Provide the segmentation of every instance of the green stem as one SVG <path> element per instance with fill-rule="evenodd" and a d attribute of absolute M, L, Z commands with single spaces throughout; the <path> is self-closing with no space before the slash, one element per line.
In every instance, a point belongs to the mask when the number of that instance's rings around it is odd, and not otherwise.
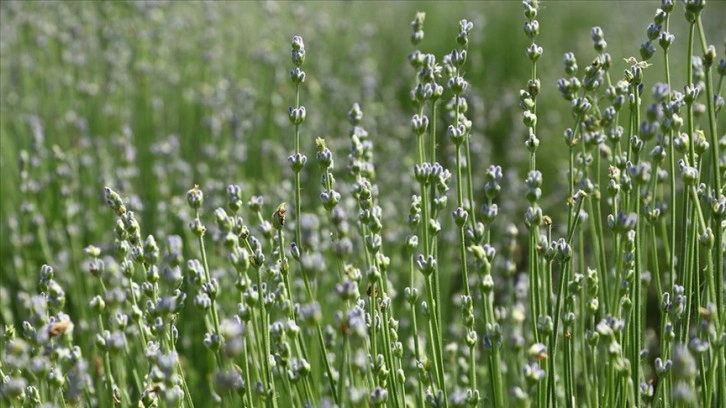
<path fill-rule="evenodd" d="M 416 363 L 416 364 L 423 363 L 418 336 L 417 316 L 416 309 L 416 303 L 411 303 L 410 307 L 411 311 L 412 333 Z M 425 406 L 423 378 L 417 378 L 418 394 L 418 406 Z M 412 254 L 409 261 L 410 277 L 410 290 L 414 290 L 415 286 L 415 277 L 414 258 Z"/>
<path fill-rule="evenodd" d="M 269 358 L 271 354 L 270 349 L 269 314 L 263 291 L 262 278 L 262 268 L 258 266 L 257 268 L 257 284 L 259 295 L 260 309 L 261 307 L 262 342 L 263 354 L 262 356 L 264 373 L 267 386 L 265 391 L 270 393 L 270 395 L 266 395 L 265 399 L 268 407 L 277 407 L 277 397 L 275 393 L 275 387 Z"/>
<path fill-rule="evenodd" d="M 108 394 L 108 398 L 107 401 L 115 401 L 114 391 L 116 386 L 113 374 L 111 367 L 111 361 L 109 351 L 104 349 L 103 354 L 104 373 L 105 375 L 104 382 L 106 386 Z M 99 332 L 102 333 L 104 332 L 104 325 L 102 316 L 99 313 L 98 318 Z"/>
<path fill-rule="evenodd" d="M 670 205 L 671 220 L 670 229 L 670 242 L 673 247 L 669 259 L 669 290 L 673 288 L 675 284 L 676 268 L 676 257 L 675 253 L 676 237 L 676 217 L 675 219 L 677 201 L 676 198 L 676 167 L 675 150 L 673 141 L 675 136 L 674 132 L 671 128 L 669 131 L 668 155 L 669 159 Z M 668 49 L 664 48 L 664 62 L 666 81 L 669 91 L 669 96 L 672 91 L 671 82 L 670 67 Z M 667 14 L 665 23 L 666 31 L 669 30 L 669 16 Z"/>
<path fill-rule="evenodd" d="M 439 389 L 443 392 L 445 406 L 448 406 L 448 401 L 444 378 L 444 373 L 442 353 L 441 336 L 440 330 L 434 316 L 436 304 L 431 276 L 426 276 L 426 286 L 429 308 L 429 317 L 432 322 L 431 326 L 433 345 L 435 349 L 434 356 L 437 379 L 439 385 Z M 438 271 L 434 271 L 434 273 L 439 273 Z"/>
<path fill-rule="evenodd" d="M 693 221 L 695 208 L 693 208 L 696 203 L 691 202 L 689 194 L 684 194 L 684 208 L 682 222 L 682 229 L 687 232 L 684 235 L 684 243 L 682 246 L 681 258 L 684 263 L 684 271 L 682 283 L 688 296 L 686 304 L 686 309 L 681 328 L 679 339 L 681 343 L 685 344 L 688 337 L 691 313 L 693 301 L 691 296 L 694 277 L 693 266 L 693 256 L 695 249 L 695 242 L 696 226 Z M 689 139 L 688 165 L 692 166 L 696 166 L 695 148 L 692 139 L 694 135 L 694 125 L 693 108 L 692 104 L 687 104 L 687 132 Z M 689 24 L 689 32 L 687 48 L 687 74 L 686 83 L 690 85 L 692 81 L 693 69 L 691 61 L 693 53 L 693 46 L 695 26 L 695 21 Z"/>
<path fill-rule="evenodd" d="M 208 264 L 207 254 L 206 252 L 204 240 L 204 233 L 197 235 L 200 251 L 200 255 L 202 259 L 202 265 L 204 270 L 206 282 L 211 282 L 211 276 Z M 215 299 L 212 299 L 211 309 L 210 307 L 214 328 L 216 334 L 220 333 L 220 326 Z M 195 212 L 195 218 L 197 222 L 200 222 L 199 212 L 198 208 Z"/>
<path fill-rule="evenodd" d="M 332 374 L 332 370 L 328 356 L 328 351 L 324 341 L 322 330 L 319 323 L 316 323 L 315 326 L 318 343 L 322 354 L 324 366 L 327 374 L 330 387 L 336 404 L 339 404 L 338 395 L 336 388 L 335 380 Z M 310 282 L 304 271 L 303 272 L 303 280 L 308 297 L 312 302 L 315 298 L 313 294 Z"/>
<path fill-rule="evenodd" d="M 440 328 L 439 323 L 440 321 L 438 287 L 436 277 L 426 276 L 426 287 L 428 299 L 427 303 L 429 316 L 429 336 L 431 342 L 437 386 L 446 395 L 444 380 L 443 357 L 443 349 L 441 345 Z M 431 249 L 429 233 L 429 221 L 430 217 L 429 213 L 428 192 L 426 182 L 420 183 L 422 216 L 421 225 L 421 233 L 423 244 L 423 255 L 426 260 L 431 254 Z M 418 162 L 421 166 L 425 161 L 425 156 L 423 136 L 419 136 L 417 140 L 418 148 Z M 423 107 L 419 107 L 419 116 L 423 116 Z M 438 271 L 433 272 L 438 275 Z"/>
<path fill-rule="evenodd" d="M 643 215 L 641 213 L 641 201 L 640 194 L 641 186 L 636 182 L 633 188 L 635 211 L 637 217 L 634 255 L 635 253 L 635 266 L 633 282 L 633 305 L 631 310 L 632 314 L 632 343 L 630 349 L 632 384 L 637 387 L 640 383 L 641 377 L 640 354 L 642 348 L 643 330 L 643 323 L 642 319 L 644 308 L 644 303 L 642 294 L 641 261 Z M 639 125 L 640 121 L 640 107 L 641 103 L 639 89 L 637 83 L 633 88 L 634 100 L 633 122 L 636 129 Z M 633 162 L 637 165 L 639 161 L 638 153 L 634 153 Z M 639 400 L 636 398 L 635 405 L 638 406 Z"/>
<path fill-rule="evenodd" d="M 504 407 L 504 394 L 501 371 L 501 354 L 499 342 L 501 340 L 491 341 L 491 349 L 489 359 L 489 364 L 490 378 L 495 407 Z M 488 325 L 495 323 L 493 305 L 493 297 L 491 292 L 489 293 L 482 293 L 482 296 L 485 303 L 485 319 Z M 476 389 L 476 383 L 474 383 L 473 388 Z M 473 366 L 473 361 L 471 363 Z"/>

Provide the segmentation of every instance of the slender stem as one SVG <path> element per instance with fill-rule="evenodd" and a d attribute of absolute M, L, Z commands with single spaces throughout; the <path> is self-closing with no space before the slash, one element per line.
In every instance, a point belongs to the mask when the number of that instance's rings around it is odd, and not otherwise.
<path fill-rule="evenodd" d="M 630 346 L 630 352 L 632 383 L 637 387 L 640 383 L 641 377 L 640 354 L 642 348 L 643 330 L 643 323 L 642 319 L 644 308 L 644 303 L 642 296 L 641 258 L 643 217 L 641 213 L 641 201 L 640 194 L 641 186 L 636 182 L 633 191 L 633 200 L 635 207 L 635 213 L 638 218 L 635 226 L 636 232 L 634 253 L 635 257 L 634 268 L 634 275 L 632 287 L 633 294 L 632 319 L 632 343 Z M 639 126 L 640 120 L 640 112 L 641 98 L 638 83 L 633 88 L 634 99 L 633 114 L 633 123 L 635 127 Z M 638 153 L 633 152 L 633 161 L 636 166 L 639 161 Z M 637 407 L 640 402 L 636 399 L 635 403 Z"/>
<path fill-rule="evenodd" d="M 440 388 L 440 389 L 446 397 L 446 389 L 444 381 L 444 375 L 443 360 L 441 352 L 442 349 L 441 344 L 441 333 L 438 324 L 434 322 L 431 327 L 432 331 L 432 335 L 434 342 L 434 346 L 437 351 L 435 355 L 436 371 Z M 436 302 L 432 284 L 431 283 L 432 277 L 428 275 L 426 286 L 429 306 L 429 315 L 431 319 L 432 313 L 433 313 L 431 308 L 435 307 Z"/>
<path fill-rule="evenodd" d="M 266 395 L 265 398 L 268 407 L 273 406 L 277 406 L 277 397 L 274 391 L 275 389 L 273 376 L 269 358 L 271 354 L 269 331 L 269 312 L 267 306 L 262 284 L 262 267 L 257 267 L 257 282 L 261 312 L 262 340 L 263 356 L 262 354 L 263 367 L 265 374 L 265 379 L 267 383 L 267 388 L 266 392 L 270 392 L 271 395 Z"/>
<path fill-rule="evenodd" d="M 686 343 L 689 331 L 690 319 L 693 301 L 691 296 L 692 292 L 694 276 L 693 268 L 693 256 L 695 249 L 695 244 L 696 224 L 692 222 L 694 215 L 694 204 L 690 199 L 690 194 L 684 194 L 684 216 L 682 220 L 682 226 L 683 230 L 689 230 L 684 235 L 685 244 L 682 247 L 681 259 L 683 260 L 685 268 L 682 283 L 688 296 L 686 304 L 686 309 L 680 333 L 679 339 L 681 343 Z M 692 103 L 687 105 L 687 129 L 689 140 L 688 165 L 692 166 L 696 166 L 695 148 L 692 139 L 694 135 L 694 121 L 693 108 Z M 693 53 L 693 46 L 695 27 L 695 21 L 689 24 L 689 32 L 687 48 L 687 74 L 686 83 L 690 85 L 692 81 L 693 69 L 691 60 Z"/>
<path fill-rule="evenodd" d="M 321 351 L 324 365 L 328 377 L 328 381 L 336 404 L 338 404 L 338 394 L 336 390 L 336 386 L 334 377 L 332 373 L 332 370 L 328 356 L 328 351 L 324 341 L 322 330 L 319 323 L 316 323 L 315 326 L 318 343 Z M 308 298 L 312 300 L 316 298 L 313 296 L 311 285 L 304 271 L 303 272 L 303 279 Z"/>
<path fill-rule="evenodd" d="M 539 306 L 542 297 L 539 290 L 533 289 L 540 287 L 539 283 L 537 255 L 536 248 L 539 244 L 537 237 L 534 232 L 535 228 L 532 228 L 530 232 L 528 249 L 529 248 L 528 262 L 529 284 L 531 288 L 529 292 L 532 331 L 535 342 L 540 342 L 539 331 L 537 325 L 537 319 L 542 312 Z M 549 293 L 545 290 L 545 294 L 549 297 Z"/>
<path fill-rule="evenodd" d="M 103 353 L 104 377 L 104 382 L 106 386 L 108 394 L 108 400 L 113 401 L 115 400 L 115 388 L 116 388 L 114 376 L 112 371 L 111 364 L 110 354 L 108 350 L 104 350 Z M 99 312 L 98 317 L 99 333 L 103 333 L 105 329 L 102 315 Z"/>
<path fill-rule="evenodd" d="M 608 291 L 609 283 L 607 277 L 606 255 L 604 245 L 601 208 L 600 205 L 600 192 L 598 188 L 588 201 L 588 212 L 594 216 L 589 217 L 591 237 L 595 249 L 594 249 L 596 265 L 599 272 L 599 291 L 598 296 L 603 302 L 601 310 L 608 310 Z M 595 172 L 596 182 L 599 187 L 600 183 L 600 153 L 596 151 L 595 158 Z"/>
<path fill-rule="evenodd" d="M 465 236 L 464 227 L 465 229 L 465 222 L 461 222 L 459 228 L 459 255 L 461 264 L 462 278 L 465 296 L 471 297 L 469 282 Z M 461 145 L 457 143 L 456 151 L 457 185 L 457 199 L 459 208 L 463 207 L 461 171 Z M 473 347 L 470 350 L 470 355 L 469 380 L 473 390 L 476 388 L 475 359 L 475 351 Z M 498 390 L 494 388 L 494 395 L 498 397 Z M 500 406 L 499 401 L 495 400 L 495 406 Z M 495 387 L 495 381 L 492 381 L 492 387 Z M 498 372 L 497 368 L 493 367 L 494 371 Z M 491 346 L 497 348 L 496 343 Z M 499 375 L 499 381 L 501 381 L 501 376 Z"/>
<path fill-rule="evenodd" d="M 430 125 L 431 140 L 430 144 L 431 150 L 431 158 L 430 160 L 432 164 L 436 162 L 437 138 L 436 140 L 437 122 L 437 101 L 431 101 L 431 127 Z M 433 194 L 432 197 L 433 200 Z"/>
<path fill-rule="evenodd" d="M 302 244 L 301 221 L 301 183 L 299 171 L 295 171 L 294 177 L 295 199 L 295 240 L 297 245 L 303 250 Z M 300 126 L 296 124 L 294 132 L 294 152 L 296 156 L 300 153 Z M 300 85 L 296 84 L 295 108 L 300 109 Z"/>
<path fill-rule="evenodd" d="M 712 225 L 715 232 L 714 243 L 715 248 L 711 247 L 707 259 L 707 267 L 706 276 L 708 283 L 710 301 L 715 303 L 715 318 L 718 333 L 723 331 L 723 322 L 718 317 L 718 313 L 724 310 L 724 258 L 723 231 L 720 218 L 712 217 Z M 714 97 L 714 89 L 712 77 L 712 64 L 705 64 L 705 75 L 708 121 L 710 138 L 711 164 L 711 180 L 715 197 L 722 193 L 722 183 L 720 165 L 720 144 L 718 140 L 717 125 L 715 114 Z M 703 51 L 707 52 L 706 42 L 702 20 L 700 13 L 696 21 Z M 706 226 L 693 186 L 692 191 L 693 199 L 696 205 L 702 229 L 705 234 Z M 719 347 L 715 355 L 710 356 L 714 360 L 725 361 L 726 352 L 723 347 Z M 726 370 L 721 369 L 720 383 L 726 382 Z M 711 391 L 713 387 L 711 386 L 707 395 L 706 406 L 710 406 Z M 726 395 L 721 393 L 720 398 L 726 401 Z M 722 387 L 721 391 L 726 391 L 726 387 Z M 712 374 L 711 379 L 716 378 Z"/>
<path fill-rule="evenodd" d="M 410 305 L 411 312 L 412 332 L 416 364 L 423 363 L 420 347 L 418 336 L 417 316 L 416 309 L 416 303 L 412 302 Z M 418 378 L 416 382 L 418 387 L 418 406 L 425 406 L 423 378 Z M 410 290 L 414 290 L 415 286 L 415 277 L 414 258 L 412 254 L 409 261 L 410 277 Z"/>
<path fill-rule="evenodd" d="M 202 265 L 204 270 L 206 282 L 211 282 L 211 276 L 208 264 L 207 254 L 206 252 L 204 240 L 204 234 L 197 234 L 199 249 L 200 247 L 200 255 L 202 259 Z M 210 308 L 213 321 L 213 326 L 216 334 L 220 334 L 220 326 L 215 299 L 212 299 Z M 200 222 L 199 212 L 198 208 L 195 212 L 195 218 L 197 222 Z"/>
<path fill-rule="evenodd" d="M 473 178 L 472 173 L 472 165 L 470 143 L 470 135 L 467 135 L 464 142 L 465 151 L 466 159 L 466 171 L 467 188 L 468 196 L 469 204 L 468 202 L 472 230 L 476 231 L 477 220 L 476 217 L 476 210 L 474 198 Z"/>
<path fill-rule="evenodd" d="M 400 406 L 400 403 L 398 387 L 398 382 L 396 378 L 394 378 L 396 367 L 392 354 L 392 344 L 390 338 L 390 329 L 388 312 L 388 308 L 379 306 L 381 310 L 383 329 L 383 337 L 384 345 L 383 349 L 385 362 L 388 368 L 394 375 L 389 374 L 388 386 L 392 392 L 392 398 L 393 406 L 396 407 Z"/>
<path fill-rule="evenodd" d="M 671 290 L 675 284 L 676 268 L 676 257 L 675 253 L 676 237 L 676 222 L 675 215 L 677 210 L 676 189 L 676 167 L 675 150 L 673 141 L 675 136 L 674 132 L 671 128 L 669 131 L 668 155 L 669 159 L 670 204 L 671 221 L 670 226 L 670 242 L 674 249 L 671 253 L 669 259 L 669 275 L 670 283 L 668 287 Z M 663 48 L 664 61 L 664 65 L 666 81 L 670 95 L 672 91 L 668 48 Z M 670 15 L 666 15 L 665 30 L 669 31 L 669 21 Z"/>
<path fill-rule="evenodd" d="M 439 320 L 439 307 L 438 286 L 436 283 L 436 277 L 427 276 L 425 280 L 428 299 L 427 303 L 429 318 L 429 331 L 432 348 L 436 381 L 439 388 L 446 395 L 444 379 L 443 356 L 443 349 L 441 343 Z M 431 249 L 429 233 L 429 223 L 430 217 L 429 213 L 428 190 L 426 182 L 420 182 L 422 215 L 421 226 L 421 234 L 423 246 L 423 256 L 426 260 L 431 254 Z M 418 162 L 420 166 L 425 162 L 425 156 L 423 136 L 419 136 L 417 140 L 418 148 Z M 419 116 L 423 116 L 423 105 L 419 109 Z M 438 270 L 433 273 L 438 275 Z"/>
<path fill-rule="evenodd" d="M 494 397 L 494 407 L 504 407 L 504 394 L 501 371 L 501 353 L 498 341 L 493 343 L 492 341 L 489 359 L 489 367 L 491 386 Z M 488 325 L 494 323 L 493 297 L 491 292 L 489 293 L 482 293 L 482 296 L 485 303 L 485 319 Z M 475 382 L 472 388 L 476 388 Z"/>
<path fill-rule="evenodd" d="M 338 389 L 337 388 L 338 393 L 336 401 L 343 406 L 345 406 L 346 398 L 347 393 L 343 392 L 346 388 L 346 374 L 347 372 L 346 367 L 348 363 L 349 345 L 348 338 L 347 334 L 344 334 L 342 352 L 343 353 L 340 360 L 340 365 L 338 371 L 339 372 Z"/>

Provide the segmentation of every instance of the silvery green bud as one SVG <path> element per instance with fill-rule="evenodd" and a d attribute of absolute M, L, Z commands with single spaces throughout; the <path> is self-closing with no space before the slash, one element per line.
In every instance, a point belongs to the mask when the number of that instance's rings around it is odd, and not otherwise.
<path fill-rule="evenodd" d="M 569 52 L 564 55 L 564 59 L 565 71 L 568 75 L 573 75 L 577 74 L 578 68 L 576 60 L 574 53 L 570 52 Z"/>
<path fill-rule="evenodd" d="M 557 241 L 556 247 L 557 249 L 557 257 L 560 262 L 565 262 L 571 259 L 573 251 L 570 245 L 562 238 Z"/>
<path fill-rule="evenodd" d="M 707 49 L 702 58 L 702 60 L 704 67 L 709 68 L 712 66 L 716 58 L 716 50 L 714 46 L 713 45 L 709 45 Z"/>
<path fill-rule="evenodd" d="M 369 401 L 372 406 L 381 406 L 385 405 L 388 399 L 388 392 L 385 388 L 377 387 L 370 393 Z"/>
<path fill-rule="evenodd" d="M 665 375 L 669 372 L 672 365 L 673 364 L 671 360 L 666 360 L 664 363 L 663 360 L 659 357 L 655 359 L 655 366 L 656 374 L 660 377 L 661 377 Z"/>
<path fill-rule="evenodd" d="M 462 67 L 465 64 L 467 56 L 467 51 L 465 50 L 453 50 L 450 55 L 450 61 L 452 65 L 458 68 Z"/>
<path fill-rule="evenodd" d="M 157 263 L 159 259 L 159 248 L 155 241 L 154 237 L 150 234 L 146 239 L 144 244 L 143 253 L 144 262 L 148 265 L 152 265 Z"/>
<path fill-rule="evenodd" d="M 377 266 L 373 265 L 366 271 L 366 275 L 370 284 L 373 284 L 381 280 L 381 274 L 380 270 Z"/>
<path fill-rule="evenodd" d="M 463 125 L 459 124 L 458 126 L 449 125 L 447 129 L 447 134 L 451 140 L 453 144 L 459 145 L 463 143 L 465 139 L 466 135 L 466 130 Z"/>
<path fill-rule="evenodd" d="M 109 187 L 104 187 L 104 193 L 105 199 L 107 204 L 113 209 L 117 216 L 120 216 L 126 213 L 126 208 L 123 200 L 118 193 L 117 193 Z"/>
<path fill-rule="evenodd" d="M 290 76 L 292 83 L 298 85 L 304 83 L 304 82 L 306 78 L 306 73 L 298 67 L 295 67 L 294 69 L 290 71 Z"/>
<path fill-rule="evenodd" d="M 187 201 L 189 205 L 192 209 L 199 209 L 203 205 L 203 201 L 204 197 L 202 192 L 196 184 L 192 189 L 188 190 L 187 195 Z"/>
<path fill-rule="evenodd" d="M 404 290 L 404 296 L 406 300 L 407 300 L 409 304 L 413 305 L 417 302 L 419 294 L 417 288 L 413 288 L 407 287 Z"/>
<path fill-rule="evenodd" d="M 655 24 L 659 25 L 664 23 L 666 18 L 668 14 L 667 12 L 660 8 L 658 9 L 657 9 L 653 20 Z"/>
<path fill-rule="evenodd" d="M 373 253 L 377 253 L 380 249 L 382 245 L 382 239 L 380 235 L 378 234 L 372 234 L 374 235 L 367 236 L 365 240 L 366 247 Z"/>
<path fill-rule="evenodd" d="M 415 50 L 415 51 L 409 54 L 408 57 L 409 62 L 414 68 L 418 69 L 422 67 L 423 66 L 425 54 L 419 51 L 420 50 Z"/>
<path fill-rule="evenodd" d="M 717 199 L 715 196 L 711 198 L 711 207 L 714 217 L 719 220 L 723 220 L 726 216 L 726 197 L 722 193 Z"/>
<path fill-rule="evenodd" d="M 667 50 L 673 43 L 676 37 L 672 34 L 664 31 L 660 33 L 658 40 L 659 40 L 659 45 L 665 50 Z"/>
<path fill-rule="evenodd" d="M 532 62 L 536 62 L 543 53 L 543 48 L 533 43 L 526 49 L 526 53 L 529 58 Z"/>
<path fill-rule="evenodd" d="M 293 125 L 297 126 L 303 123 L 306 117 L 306 110 L 304 106 L 300 106 L 299 108 L 289 107 L 289 120 Z"/>
<path fill-rule="evenodd" d="M 539 24 L 537 20 L 534 20 L 530 21 L 525 21 L 524 26 L 524 31 L 526 36 L 531 40 L 533 40 L 539 33 Z"/>
<path fill-rule="evenodd" d="M 541 208 L 536 204 L 528 207 L 525 213 L 525 222 L 526 226 L 530 229 L 533 227 L 541 225 L 543 220 L 543 214 Z"/>
<path fill-rule="evenodd" d="M 106 348 L 106 338 L 101 333 L 97 333 L 95 337 L 95 346 L 101 350 L 105 350 Z M 108 333 L 108 331 L 105 331 L 104 334 Z"/>
<path fill-rule="evenodd" d="M 259 249 L 259 248 L 255 250 L 253 255 L 254 263 L 256 266 L 260 266 L 264 264 L 265 260 L 265 256 L 261 249 Z"/>
<path fill-rule="evenodd" d="M 97 247 L 92 245 L 88 245 L 84 250 L 85 254 L 90 257 L 95 258 L 99 257 L 101 253 L 101 249 Z"/>
<path fill-rule="evenodd" d="M 660 24 L 652 23 L 647 27 L 647 36 L 648 40 L 652 41 L 659 37 L 662 27 Z"/>
<path fill-rule="evenodd" d="M 699 234 L 698 238 L 701 245 L 707 248 L 712 248 L 714 244 L 715 240 L 715 237 L 710 227 L 707 227 L 703 233 Z"/>
<path fill-rule="evenodd" d="M 333 209 L 339 202 L 342 196 L 338 192 L 334 190 L 325 191 L 320 194 L 321 201 L 325 209 L 329 211 Z"/>
<path fill-rule="evenodd" d="M 298 67 L 304 63 L 305 59 L 305 51 L 303 37 L 295 35 L 292 39 L 292 47 L 291 58 L 294 65 Z"/>
<path fill-rule="evenodd" d="M 153 283 L 149 282 L 142 282 L 141 285 L 141 292 L 147 297 L 153 297 L 156 290 L 157 285 Z"/>
<path fill-rule="evenodd" d="M 240 186 L 236 185 L 228 185 L 226 190 L 227 194 L 228 204 L 229 209 L 235 214 L 241 207 L 242 203 L 241 194 L 241 190 Z"/>
<path fill-rule="evenodd" d="M 476 331 L 472 330 L 468 330 L 465 340 L 465 341 L 469 348 L 474 348 L 476 345 L 478 338 Z"/>
<path fill-rule="evenodd" d="M 297 35 L 294 35 L 292 39 L 292 49 L 298 51 L 302 49 L 304 49 L 304 42 L 302 37 Z"/>
<path fill-rule="evenodd" d="M 429 122 L 428 117 L 424 115 L 420 116 L 416 113 L 411 120 L 411 127 L 413 131 L 417 136 L 421 136 L 426 132 Z"/>
<path fill-rule="evenodd" d="M 307 162 L 307 156 L 301 153 L 295 153 L 288 156 L 288 162 L 293 172 L 298 173 L 304 168 Z"/>
<path fill-rule="evenodd" d="M 693 140 L 695 153 L 700 156 L 704 154 L 709 148 L 709 144 L 702 129 L 697 129 L 695 133 Z"/>
<path fill-rule="evenodd" d="M 717 68 L 717 73 L 721 76 L 726 76 L 726 59 L 720 59 L 719 62 L 719 64 Z"/>
<path fill-rule="evenodd" d="M 203 343 L 207 348 L 214 352 L 218 351 L 221 347 L 223 341 L 220 335 L 216 333 L 211 333 L 207 332 L 204 336 Z"/>
<path fill-rule="evenodd" d="M 406 249 L 407 251 L 412 252 L 417 248 L 418 244 L 418 236 L 415 235 L 411 235 L 407 237 L 406 242 Z"/>
<path fill-rule="evenodd" d="M 530 94 L 534 97 L 538 95 L 541 88 L 541 84 L 539 80 L 540 79 L 531 80 L 531 78 L 528 82 L 527 88 Z"/>
<path fill-rule="evenodd" d="M 685 101 L 687 105 L 692 105 L 698 97 L 700 93 L 700 88 L 694 84 L 688 84 L 684 89 L 684 101 Z"/>
<path fill-rule="evenodd" d="M 424 35 L 423 27 L 425 19 L 425 12 L 417 12 L 414 20 L 410 24 L 413 29 L 413 33 L 411 37 L 411 41 L 413 45 L 416 45 L 423 39 Z"/>
<path fill-rule="evenodd" d="M 648 41 L 641 43 L 640 49 L 640 53 L 641 57 L 644 61 L 646 61 L 653 57 L 656 51 L 656 47 L 653 45 L 651 41 Z"/>
<path fill-rule="evenodd" d="M 698 170 L 694 167 L 687 165 L 685 161 L 682 159 L 678 161 L 678 166 L 681 171 L 681 174 L 685 183 L 688 185 L 692 185 L 696 183 L 699 178 L 699 174 Z"/>
<path fill-rule="evenodd" d="M 450 79 L 447 83 L 448 86 L 455 95 L 459 95 L 465 91 L 468 87 L 468 83 L 463 77 L 459 76 L 455 76 Z"/>
<path fill-rule="evenodd" d="M 430 255 L 426 258 L 421 254 L 419 254 L 416 260 L 417 268 L 425 275 L 423 276 L 428 276 L 435 272 L 437 268 L 437 261 L 434 257 Z"/>
<path fill-rule="evenodd" d="M 462 228 L 465 224 L 468 218 L 468 212 L 462 208 L 458 207 L 452 214 L 453 217 L 456 224 L 459 228 Z"/>
<path fill-rule="evenodd" d="M 89 304 L 90 307 L 93 312 L 98 314 L 102 313 L 105 309 L 106 305 L 104 301 L 101 297 L 97 295 L 97 296 L 93 297 Z"/>
<path fill-rule="evenodd" d="M 482 277 L 482 279 L 480 285 L 481 290 L 486 294 L 490 294 L 494 289 L 494 282 L 491 274 L 487 274 Z"/>
<path fill-rule="evenodd" d="M 418 31 L 414 31 L 411 35 L 411 42 L 414 46 L 418 44 L 423 40 L 424 36 L 424 32 L 425 31 L 422 30 Z"/>
<path fill-rule="evenodd" d="M 189 225 L 190 230 L 193 232 L 195 236 L 199 237 L 203 236 L 206 231 L 206 228 L 199 219 L 195 219 L 190 222 Z"/>
<path fill-rule="evenodd" d="M 224 231 L 228 232 L 232 230 L 234 226 L 234 220 L 231 216 L 230 218 L 222 207 L 215 209 L 214 213 L 216 222 L 220 229 Z"/>
<path fill-rule="evenodd" d="M 460 31 L 457 37 L 457 43 L 461 46 L 466 46 L 468 43 L 468 36 L 469 32 L 473 29 L 473 23 L 465 19 L 459 20 Z"/>
<path fill-rule="evenodd" d="M 492 203 L 491 205 L 486 204 L 482 205 L 482 220 L 488 224 L 493 223 L 498 214 L 498 207 L 496 203 Z"/>
<path fill-rule="evenodd" d="M 673 11 L 675 4 L 674 0 L 661 0 L 661 9 L 666 13 L 670 13 Z"/>
<path fill-rule="evenodd" d="M 251 212 L 259 212 L 264 204 L 264 197 L 260 196 L 252 196 L 250 200 L 248 201 L 247 205 Z"/>
<path fill-rule="evenodd" d="M 522 2 L 525 10 L 524 13 L 526 19 L 531 21 L 533 20 L 537 17 L 537 13 L 538 7 L 537 0 L 526 0 Z"/>
<path fill-rule="evenodd" d="M 685 16 L 687 21 L 692 24 L 695 24 L 698 19 L 698 17 L 703 9 L 705 5 L 705 0 L 685 0 L 684 2 L 686 7 L 686 11 Z"/>

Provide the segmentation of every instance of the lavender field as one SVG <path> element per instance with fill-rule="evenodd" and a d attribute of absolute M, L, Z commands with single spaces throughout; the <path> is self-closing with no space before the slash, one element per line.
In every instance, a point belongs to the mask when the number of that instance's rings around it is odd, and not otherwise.
<path fill-rule="evenodd" d="M 611 1 L 293 2 L 182 2 L 140 1 L 2 1 L 0 14 L 0 407 L 637 407 L 726 407 L 726 117 L 723 112 L 726 70 L 726 2 L 713 0 Z"/>

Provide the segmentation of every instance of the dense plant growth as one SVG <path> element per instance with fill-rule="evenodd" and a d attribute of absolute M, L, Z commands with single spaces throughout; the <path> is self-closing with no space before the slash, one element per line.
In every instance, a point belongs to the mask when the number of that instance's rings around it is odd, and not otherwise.
<path fill-rule="evenodd" d="M 377 25 L 356 21 L 361 5 L 203 3 L 1 3 L 2 234 L 0 244 L 0 406 L 256 406 L 719 407 L 726 405 L 726 238 L 726 140 L 722 96 L 726 61 L 706 35 L 725 36 L 726 6 L 717 2 L 662 0 L 645 24 L 607 15 L 608 3 L 588 5 L 606 22 L 641 24 L 626 33 L 645 33 L 639 47 L 612 53 L 602 26 L 590 27 L 587 48 L 564 37 L 568 52 L 550 61 L 539 37 L 563 29 L 543 16 L 568 5 L 525 0 L 516 24 L 489 22 L 506 39 L 520 26 L 514 46 L 482 42 L 487 8 L 471 2 L 473 18 L 456 21 L 440 5 L 426 4 L 442 13 L 411 12 L 413 5 L 394 5 L 390 15 L 413 17 L 405 37 L 395 30 L 377 36 Z M 299 34 L 280 48 L 282 26 Z M 513 3 L 491 5 L 494 21 Z M 442 30 L 427 29 L 435 18 Z"/>

